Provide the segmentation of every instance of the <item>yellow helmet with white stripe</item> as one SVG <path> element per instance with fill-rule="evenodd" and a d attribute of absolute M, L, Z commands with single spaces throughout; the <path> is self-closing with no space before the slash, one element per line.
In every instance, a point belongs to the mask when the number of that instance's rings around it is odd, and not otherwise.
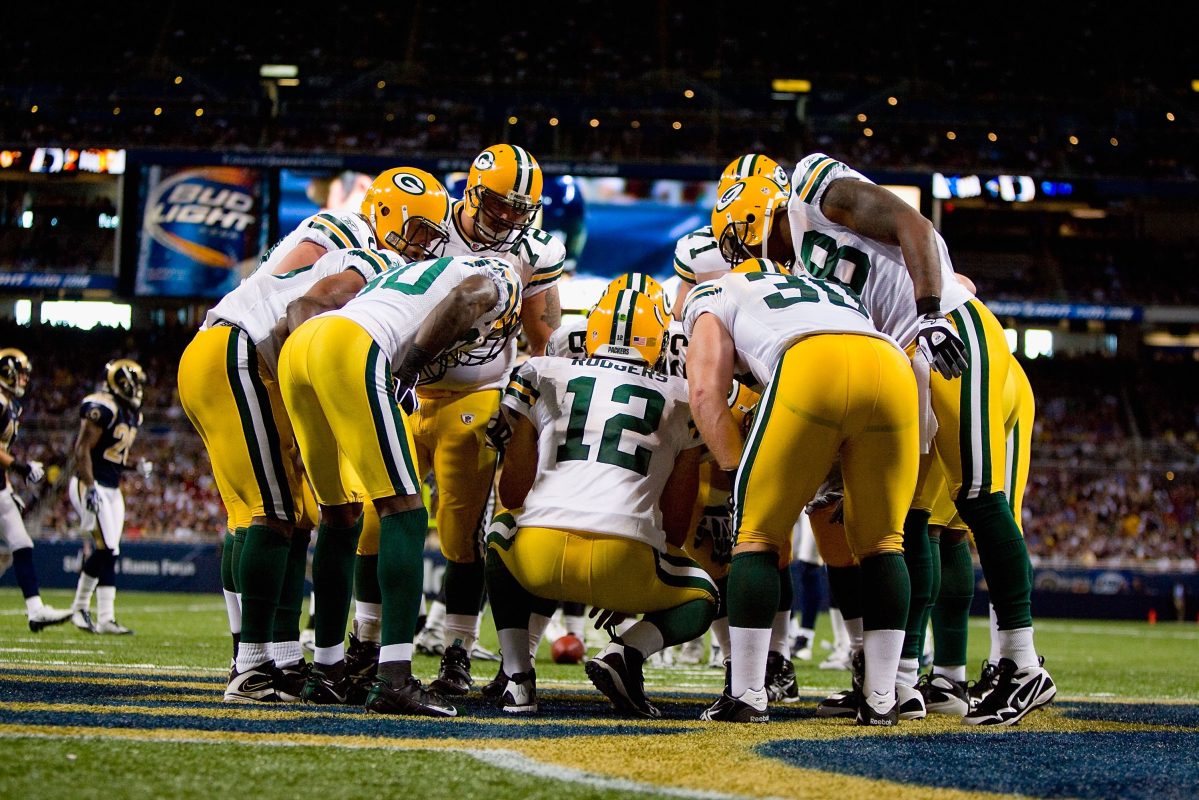
<path fill-rule="evenodd" d="M 621 289 L 604 295 L 588 315 L 585 348 L 589 357 L 606 357 L 642 361 L 651 366 L 657 363 L 663 348 L 668 323 L 661 306 L 648 295 L 629 289 Z"/>
<path fill-rule="evenodd" d="M 717 199 L 711 215 L 712 234 L 718 243 L 721 256 L 732 266 L 755 256 L 754 247 L 763 256 L 776 217 L 785 214 L 788 197 L 772 179 L 760 176 L 751 176 L 730 185 Z"/>
<path fill-rule="evenodd" d="M 439 257 L 447 240 L 451 205 L 448 193 L 439 180 L 426 171 L 411 167 L 401 167 L 382 172 L 366 191 L 360 210 L 368 220 L 382 245 L 400 254 L 410 261 L 417 261 Z"/>
<path fill-rule="evenodd" d="M 791 273 L 789 269 L 781 263 L 769 259 L 759 258 L 745 260 L 732 268 L 731 272 L 740 274 L 761 273 L 790 275 Z"/>
<path fill-rule="evenodd" d="M 473 219 L 475 233 L 484 243 L 506 251 L 516 245 L 531 225 L 542 206 L 543 175 L 537 161 L 525 150 L 518 146 L 502 144 L 486 148 L 473 161 L 468 174 L 464 197 L 466 214 Z"/>
<path fill-rule="evenodd" d="M 604 291 L 604 295 L 623 290 L 631 290 L 647 295 L 660 306 L 665 317 L 669 315 L 669 310 L 665 291 L 662 285 L 655 278 L 645 273 L 633 272 L 622 274 L 610 281 Z"/>
<path fill-rule="evenodd" d="M 722 173 L 718 184 L 717 193 L 722 194 L 734 183 L 749 177 L 767 177 L 777 184 L 780 190 L 789 194 L 791 189 L 790 178 L 785 170 L 774 160 L 764 155 L 753 153 L 749 153 L 738 157 L 729 163 Z"/>

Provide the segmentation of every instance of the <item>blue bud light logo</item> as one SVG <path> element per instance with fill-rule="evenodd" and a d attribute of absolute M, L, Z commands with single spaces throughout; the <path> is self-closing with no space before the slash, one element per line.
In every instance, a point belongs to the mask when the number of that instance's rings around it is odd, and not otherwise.
<path fill-rule="evenodd" d="M 220 297 L 237 286 L 244 274 L 249 272 L 258 261 L 261 243 L 261 177 L 258 170 L 226 167 L 193 168 L 171 172 L 161 167 L 148 169 L 148 193 L 145 206 L 138 264 L 137 293 L 143 295 L 193 296 Z"/>

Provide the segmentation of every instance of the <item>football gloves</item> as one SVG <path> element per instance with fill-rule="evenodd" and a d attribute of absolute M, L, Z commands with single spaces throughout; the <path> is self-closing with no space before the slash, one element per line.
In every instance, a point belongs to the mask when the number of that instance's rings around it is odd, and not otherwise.
<path fill-rule="evenodd" d="M 85 490 L 84 500 L 85 506 L 88 511 L 94 514 L 98 513 L 100 502 L 99 494 L 97 487 L 93 484 Z"/>
<path fill-rule="evenodd" d="M 711 540 L 712 560 L 719 564 L 727 564 L 731 562 L 731 553 L 734 542 L 734 534 L 731 510 L 728 504 L 708 506 L 703 509 L 702 515 L 697 525 L 694 537 L 694 544 L 698 548 L 706 538 Z"/>
<path fill-rule="evenodd" d="M 18 460 L 13 462 L 10 468 L 19 474 L 29 483 L 38 483 L 44 478 L 45 474 L 44 468 L 42 463 L 38 461 L 23 462 Z"/>
<path fill-rule="evenodd" d="M 395 395 L 396 402 L 406 415 L 410 416 L 418 410 L 420 405 L 416 392 L 417 376 L 413 375 L 409 378 L 402 376 L 397 376 L 396 380 Z"/>
<path fill-rule="evenodd" d="M 950 322 L 939 311 L 922 314 L 918 319 L 918 328 L 916 336 L 917 349 L 934 369 L 946 378 L 953 379 L 961 376 L 969 364 L 969 359 L 964 343 Z"/>

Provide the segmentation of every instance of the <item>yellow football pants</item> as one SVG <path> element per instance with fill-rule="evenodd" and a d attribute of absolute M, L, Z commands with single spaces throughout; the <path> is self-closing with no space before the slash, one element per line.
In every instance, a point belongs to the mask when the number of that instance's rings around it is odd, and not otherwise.
<path fill-rule="evenodd" d="M 908 359 L 894 346 L 878 338 L 852 334 L 820 334 L 799 341 L 785 353 L 761 401 L 737 472 L 735 524 L 738 544 L 761 543 L 781 552 L 804 505 L 814 496 L 840 452 L 845 490 L 845 529 L 850 544 L 858 559 L 886 552 L 902 552 L 902 524 L 914 496 L 919 456 L 916 383 Z"/>
<path fill-rule="evenodd" d="M 247 527 L 251 517 L 266 517 L 294 523 L 303 504 L 303 486 L 296 458 L 293 431 L 277 385 L 262 368 L 257 351 L 247 334 L 239 328 L 222 325 L 198 332 L 181 357 L 178 374 L 178 388 L 181 405 L 203 440 L 212 465 L 214 477 L 233 526 Z"/>
<path fill-rule="evenodd" d="M 485 447 L 485 434 L 488 423 L 499 407 L 500 391 L 496 389 L 472 392 L 420 392 L 420 407 L 411 419 L 419 475 L 433 474 L 438 492 L 438 502 L 435 517 L 442 552 L 448 560 L 459 563 L 475 562 L 480 556 L 487 500 L 492 488 L 496 467 L 496 451 Z"/>
<path fill-rule="evenodd" d="M 294 425 L 299 448 L 319 504 L 338 505 L 363 500 L 354 485 L 359 482 L 365 495 L 373 500 L 399 495 L 419 495 L 412 439 L 403 411 L 392 400 L 393 382 L 389 360 L 363 328 L 345 317 L 321 316 L 303 323 L 287 340 L 280 355 L 279 372 L 283 398 Z M 353 469 L 344 469 L 343 460 Z"/>
<path fill-rule="evenodd" d="M 494 533 L 488 536 L 488 546 L 495 550 L 510 572 L 525 589 L 535 596 L 558 601 L 576 602 L 626 614 L 641 614 L 673 608 L 698 598 L 716 603 L 718 591 L 710 576 L 694 561 L 679 552 L 663 554 L 646 543 L 623 537 L 580 531 L 526 527 L 518 529 L 510 539 Z"/>

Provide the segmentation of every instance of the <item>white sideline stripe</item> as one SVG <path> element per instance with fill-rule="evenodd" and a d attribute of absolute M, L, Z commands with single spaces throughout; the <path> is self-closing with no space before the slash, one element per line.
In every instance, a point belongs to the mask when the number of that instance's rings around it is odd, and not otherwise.
<path fill-rule="evenodd" d="M 654 784 L 619 778 L 613 778 L 555 764 L 537 761 L 517 752 L 507 750 L 465 749 L 459 750 L 491 766 L 522 774 L 596 787 L 605 790 L 624 791 L 642 794 L 651 794 L 689 798 L 717 799 L 738 798 L 743 796 L 712 791 L 660 786 Z"/>
<path fill-rule="evenodd" d="M 495 768 L 550 780 L 587 785 L 602 789 L 634 792 L 642 795 L 693 798 L 700 800 L 749 800 L 744 796 L 717 792 L 709 790 L 695 790 L 670 787 L 618 778 L 611 778 L 567 767 L 536 761 L 514 751 L 451 747 L 443 748 L 421 748 L 390 744 L 384 741 L 372 744 L 332 742 L 318 744 L 275 740 L 251 741 L 238 740 L 224 741 L 190 737 L 120 736 L 116 737 L 88 735 L 44 733 L 40 732 L 0 731 L 0 739 L 103 740 L 136 741 L 157 744 L 185 743 L 218 746 L 234 745 L 252 747 L 327 747 L 354 750 L 387 750 L 435 754 L 448 752 L 464 754 Z M 774 797 L 764 797 L 759 800 L 781 800 Z"/>
<path fill-rule="evenodd" d="M 1043 621 L 1034 619 L 1033 626 L 1034 634 L 1039 631 L 1142 639 L 1199 640 L 1199 631 L 1192 626 L 1184 627 L 1172 622 L 1150 628 L 1148 624 L 1130 620 L 1122 620 L 1117 622 L 1125 622 L 1134 627 L 1114 629 L 1101 625 L 1062 621 Z M 989 621 L 980 617 L 971 617 L 970 628 L 986 630 L 989 626 Z"/>

